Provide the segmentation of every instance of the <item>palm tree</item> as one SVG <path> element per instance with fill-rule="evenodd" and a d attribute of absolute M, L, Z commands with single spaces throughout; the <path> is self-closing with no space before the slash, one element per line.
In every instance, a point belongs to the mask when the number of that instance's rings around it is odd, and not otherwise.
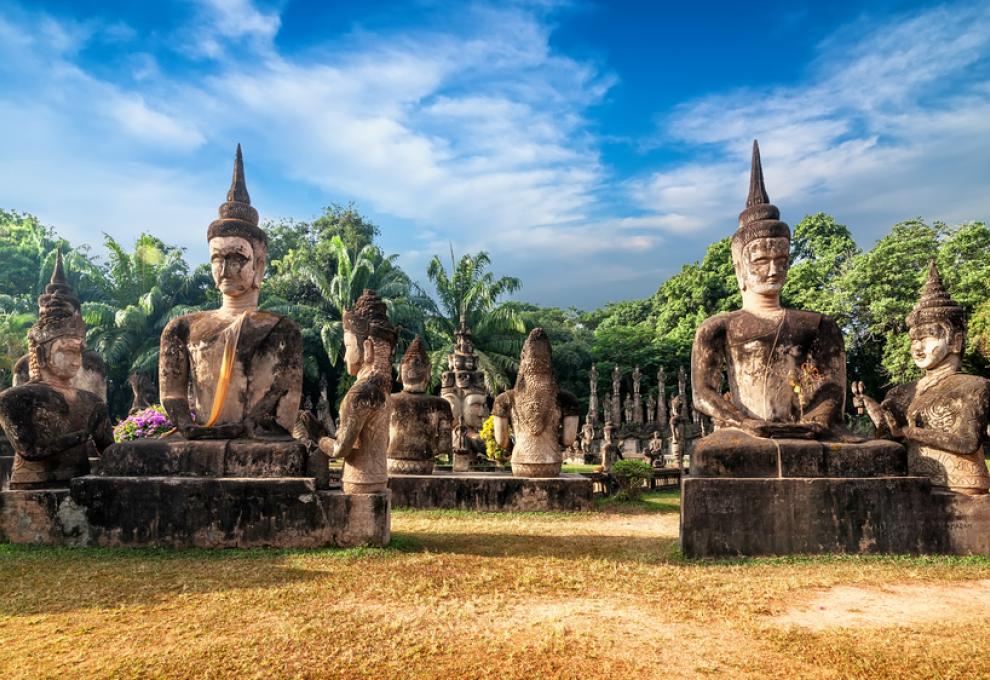
<path fill-rule="evenodd" d="M 317 385 L 325 377 L 328 388 L 327 398 L 333 403 L 342 375 L 339 365 L 343 343 L 342 313 L 353 306 L 365 288 L 374 289 L 388 307 L 389 317 L 399 330 L 400 343 L 406 343 L 423 330 L 421 307 L 428 302 L 420 297 L 409 278 L 397 264 L 398 254 L 386 255 L 373 243 L 359 248 L 348 248 L 340 236 L 335 234 L 329 242 L 329 259 L 319 264 L 308 257 L 298 262 L 296 275 L 303 277 L 318 291 L 318 298 L 304 303 L 291 304 L 277 298 L 269 298 L 262 305 L 265 309 L 291 317 L 302 327 L 306 358 L 303 377 L 308 385 Z"/>
<path fill-rule="evenodd" d="M 519 307 L 515 302 L 499 301 L 502 296 L 517 292 L 521 287 L 521 281 L 514 277 L 504 276 L 497 279 L 489 269 L 491 260 L 487 252 L 481 251 L 474 255 L 465 254 L 457 261 L 451 249 L 451 274 L 449 274 L 439 256 L 434 256 L 428 267 L 427 276 L 436 289 L 437 300 L 429 303 L 426 325 L 434 350 L 431 355 L 435 380 L 444 369 L 446 355 L 453 350 L 456 330 L 463 320 L 471 330 L 480 368 L 484 373 L 488 389 L 493 395 L 511 386 L 513 374 L 518 370 L 518 355 L 526 329 Z"/>
<path fill-rule="evenodd" d="M 83 303 L 83 315 L 88 327 L 86 344 L 101 355 L 108 367 L 108 399 L 112 413 L 122 413 L 129 403 L 128 377 L 135 373 L 153 381 L 156 377 L 161 333 L 167 323 L 177 316 L 206 307 L 210 285 L 209 276 L 203 267 L 190 274 L 181 249 L 168 246 L 150 235 L 142 234 L 137 240 L 134 250 L 129 253 L 112 237 L 105 235 L 105 243 L 109 254 L 100 283 L 100 299 Z"/>

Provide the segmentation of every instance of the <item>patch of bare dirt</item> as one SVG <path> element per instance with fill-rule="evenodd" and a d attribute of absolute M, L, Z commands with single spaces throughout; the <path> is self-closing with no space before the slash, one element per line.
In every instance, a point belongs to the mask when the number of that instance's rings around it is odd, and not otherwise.
<path fill-rule="evenodd" d="M 823 591 L 818 590 L 809 598 L 770 620 L 772 624 L 783 626 L 798 626 L 816 630 L 843 627 L 865 627 L 914 626 L 937 622 L 985 620 L 990 621 L 990 579 L 985 580 L 927 584 L 886 585 L 882 587 L 837 586 Z"/>

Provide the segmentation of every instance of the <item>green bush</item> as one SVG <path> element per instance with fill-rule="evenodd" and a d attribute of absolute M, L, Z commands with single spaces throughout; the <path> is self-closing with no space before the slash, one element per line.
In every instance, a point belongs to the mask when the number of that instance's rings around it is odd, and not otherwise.
<path fill-rule="evenodd" d="M 653 474 L 652 467 L 648 462 L 640 460 L 620 460 L 613 465 L 612 474 L 617 480 L 619 487 L 617 497 L 626 500 L 637 500 L 644 489 L 643 482 L 652 478 Z"/>

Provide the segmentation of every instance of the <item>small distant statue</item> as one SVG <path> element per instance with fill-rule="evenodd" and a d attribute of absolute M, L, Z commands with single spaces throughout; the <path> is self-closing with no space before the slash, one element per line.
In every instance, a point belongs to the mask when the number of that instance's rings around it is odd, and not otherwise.
<path fill-rule="evenodd" d="M 581 452 L 586 456 L 591 453 L 592 443 L 595 437 L 595 428 L 591 422 L 586 421 L 582 429 L 582 433 L 580 445 Z"/>
<path fill-rule="evenodd" d="M 624 402 L 624 422 L 629 423 L 633 423 L 634 409 L 633 400 L 631 395 L 627 395 Z"/>
<path fill-rule="evenodd" d="M 373 291 L 365 290 L 356 302 L 352 310 L 344 311 L 343 318 L 345 353 L 344 359 L 349 374 L 358 378 L 341 403 L 338 433 L 334 445 L 334 458 L 343 459 L 342 487 L 345 494 L 376 493 L 387 488 L 387 453 L 391 408 L 392 358 L 397 337 L 395 328 L 388 320 L 385 302 Z"/>
<path fill-rule="evenodd" d="M 656 422 L 656 400 L 652 394 L 648 394 L 646 407 L 645 422 Z"/>
<path fill-rule="evenodd" d="M 669 424 L 671 435 L 671 453 L 675 456 L 679 470 L 683 470 L 683 462 L 686 445 L 686 435 L 685 431 L 686 419 L 684 415 L 683 398 L 679 394 L 672 397 L 670 403 L 670 409 Z"/>
<path fill-rule="evenodd" d="M 600 447 L 601 457 L 601 471 L 606 474 L 611 474 L 614 463 L 618 460 L 623 460 L 621 449 L 613 439 L 615 427 L 610 421 L 605 423 L 603 430 L 603 440 Z"/>
<path fill-rule="evenodd" d="M 990 419 L 990 380 L 960 372 L 966 327 L 964 309 L 952 300 L 943 285 L 936 265 L 932 261 L 927 281 L 917 305 L 907 318 L 913 361 L 926 373 L 920 380 L 892 388 L 880 404 L 865 394 L 862 381 L 853 383 L 854 406 L 861 412 L 865 409 L 881 435 L 903 442 L 907 446 L 909 474 L 930 478 L 935 491 L 971 495 L 986 494 L 990 488 L 990 479 L 984 459 L 984 447 L 987 442 L 987 426 Z"/>
<path fill-rule="evenodd" d="M 648 447 L 645 453 L 650 462 L 652 467 L 657 468 L 662 468 L 665 464 L 663 450 L 663 441 L 659 432 L 654 430 L 653 435 L 648 444 Z"/>

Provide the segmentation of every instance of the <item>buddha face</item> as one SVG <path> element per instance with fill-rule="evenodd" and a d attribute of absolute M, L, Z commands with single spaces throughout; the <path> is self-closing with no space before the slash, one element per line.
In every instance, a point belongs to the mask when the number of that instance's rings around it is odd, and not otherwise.
<path fill-rule="evenodd" d="M 468 426 L 479 430 L 483 425 L 484 421 L 488 414 L 487 409 L 486 398 L 484 394 L 473 393 L 467 395 L 464 399 L 464 404 L 463 415 L 465 422 Z"/>
<path fill-rule="evenodd" d="M 779 294 L 785 283 L 789 265 L 790 243 L 788 238 L 762 238 L 753 240 L 744 247 L 739 262 L 734 262 L 741 289 L 751 291 L 761 295 Z"/>
<path fill-rule="evenodd" d="M 925 371 L 940 367 L 949 357 L 958 356 L 962 353 L 963 334 L 954 330 L 947 324 L 934 322 L 921 324 L 910 329 L 911 348 L 912 358 L 917 366 Z"/>
<path fill-rule="evenodd" d="M 400 368 L 400 376 L 404 391 L 417 392 L 425 392 L 426 387 L 430 376 L 430 364 L 414 359 L 403 363 Z"/>
<path fill-rule="evenodd" d="M 61 337 L 52 341 L 48 347 L 42 369 L 44 374 L 49 374 L 62 382 L 70 380 L 78 373 L 82 365 L 82 356 L 84 344 L 80 338 L 68 337 Z"/>
<path fill-rule="evenodd" d="M 360 370 L 363 364 L 363 358 L 362 344 L 353 332 L 345 330 L 344 337 L 344 342 L 345 350 L 344 359 L 347 370 L 350 375 L 356 376 Z"/>
<path fill-rule="evenodd" d="M 256 261 L 254 249 L 248 240 L 237 236 L 219 236 L 210 240 L 209 245 L 213 278 L 220 291 L 225 295 L 232 297 L 238 297 L 259 287 L 256 275 Z"/>

